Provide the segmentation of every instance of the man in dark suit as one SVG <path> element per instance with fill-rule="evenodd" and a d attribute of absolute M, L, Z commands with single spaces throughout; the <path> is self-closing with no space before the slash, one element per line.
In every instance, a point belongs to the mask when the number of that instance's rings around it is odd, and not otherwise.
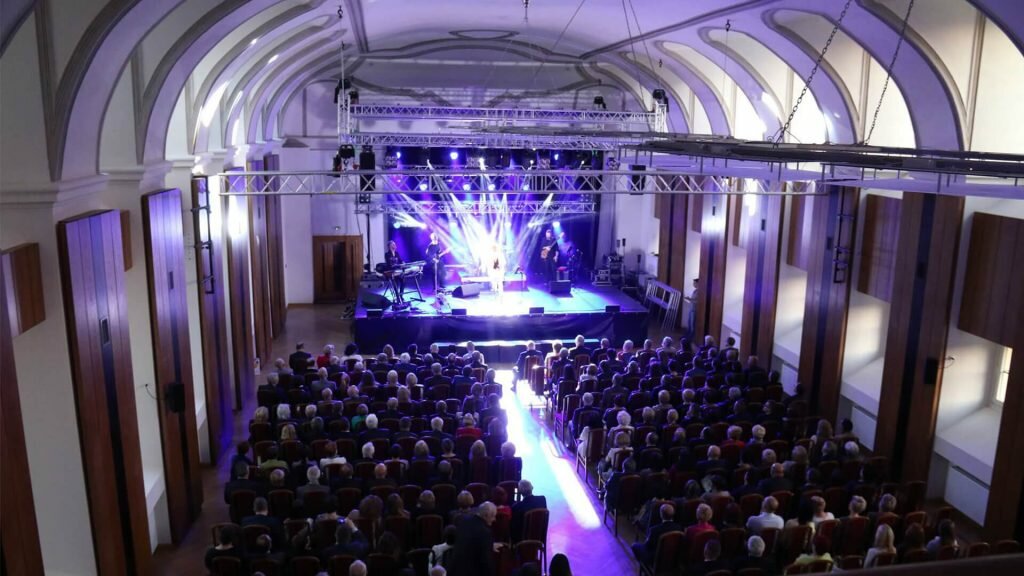
<path fill-rule="evenodd" d="M 534 341 L 531 340 L 526 342 L 526 350 L 520 353 L 516 362 L 516 377 L 513 381 L 513 390 L 515 390 L 515 383 L 519 380 L 524 380 L 528 378 L 530 374 L 526 374 L 526 367 L 528 360 L 528 358 L 535 357 L 542 361 L 543 359 L 543 355 L 540 351 L 536 350 L 536 345 Z"/>
<path fill-rule="evenodd" d="M 289 365 L 295 374 L 301 375 L 308 370 L 313 359 L 312 355 L 305 351 L 303 342 L 296 343 L 296 350 L 289 357 Z"/>
<path fill-rule="evenodd" d="M 585 338 L 581 335 L 577 335 L 574 342 L 574 347 L 569 350 L 568 355 L 570 359 L 575 359 L 577 356 L 582 355 L 592 356 L 592 352 L 589 348 L 585 347 Z"/>
<path fill-rule="evenodd" d="M 473 368 L 469 366 L 465 366 L 462 370 L 461 374 L 452 378 L 452 384 L 453 388 L 460 385 L 473 386 L 471 385 L 477 381 L 473 377 Z"/>
<path fill-rule="evenodd" d="M 793 483 L 785 476 L 785 470 L 783 464 L 776 463 L 771 466 L 770 473 L 770 477 L 762 480 L 758 484 L 758 492 L 765 496 L 768 496 L 777 491 L 794 491 Z"/>
<path fill-rule="evenodd" d="M 269 531 L 273 544 L 280 549 L 286 542 L 284 528 L 282 522 L 279 518 L 269 515 L 269 508 L 267 500 L 263 497 L 259 497 L 254 500 L 253 509 L 254 514 L 243 518 L 241 522 L 241 527 L 245 527 L 251 525 L 256 525 L 265 526 Z"/>
<path fill-rule="evenodd" d="M 710 474 L 714 471 L 728 478 L 730 469 L 729 462 L 720 458 L 721 452 L 720 448 L 715 445 L 708 447 L 707 458 L 698 462 L 696 467 L 698 477 L 702 478 Z"/>
<path fill-rule="evenodd" d="M 659 514 L 660 522 L 650 527 L 645 541 L 633 543 L 631 547 L 636 558 L 641 564 L 648 565 L 652 563 L 656 553 L 659 540 L 662 535 L 670 532 L 683 530 L 681 525 L 673 520 L 675 512 L 673 504 L 662 504 L 659 509 Z"/>
<path fill-rule="evenodd" d="M 358 559 L 365 559 L 369 548 L 366 536 L 360 531 L 356 530 L 351 520 L 346 518 L 339 525 L 335 532 L 335 544 L 324 549 L 320 555 L 321 560 L 325 566 L 331 557 L 338 555 L 345 555 L 352 556 Z"/>
<path fill-rule="evenodd" d="M 375 439 L 379 438 L 388 439 L 390 442 L 391 431 L 383 428 L 379 428 L 379 422 L 377 416 L 374 414 L 369 414 L 366 418 L 365 422 L 366 428 L 360 435 L 359 444 L 362 445 Z"/>
<path fill-rule="evenodd" d="M 617 373 L 612 376 L 611 386 L 604 391 L 603 398 L 603 404 L 605 408 L 609 407 L 616 396 L 621 396 L 626 400 L 629 396 L 631 391 L 626 387 L 623 384 L 624 379 L 622 374 Z"/>
<path fill-rule="evenodd" d="M 774 572 L 774 566 L 768 559 L 764 557 L 765 543 L 763 539 L 758 535 L 754 535 L 749 537 L 746 543 L 747 555 L 736 560 L 733 565 L 733 571 L 737 572 L 743 569 L 750 568 L 755 568 L 760 569 L 765 575 Z"/>
<path fill-rule="evenodd" d="M 443 368 L 441 364 L 435 362 L 430 366 L 431 376 L 428 378 L 424 379 L 423 384 L 427 390 L 436 385 L 451 385 L 451 379 L 443 375 Z"/>
<path fill-rule="evenodd" d="M 578 438 L 580 432 L 583 426 L 587 423 L 594 417 L 600 418 L 601 414 L 600 410 L 593 406 L 594 398 L 592 393 L 588 392 L 584 394 L 582 399 L 583 405 L 577 408 L 572 415 L 569 425 L 569 431 L 572 438 Z"/>
<path fill-rule="evenodd" d="M 546 498 L 543 496 L 537 496 L 533 494 L 533 487 L 532 483 L 524 479 L 519 482 L 518 486 L 519 492 L 523 498 L 520 501 L 513 505 L 511 510 L 512 514 L 510 526 L 512 541 L 517 542 L 522 538 L 523 520 L 526 513 L 532 510 L 546 508 Z"/>
<path fill-rule="evenodd" d="M 243 462 L 236 462 L 233 471 L 233 475 L 236 479 L 226 483 L 224 489 L 224 502 L 230 505 L 231 497 L 236 491 L 245 490 L 249 490 L 253 491 L 258 495 L 265 494 L 266 488 L 263 483 L 249 478 L 249 467 Z"/>
<path fill-rule="evenodd" d="M 457 524 L 456 542 L 448 575 L 453 576 L 467 576 L 490 575 L 494 574 L 494 564 L 493 560 L 494 542 L 490 527 L 495 520 L 497 511 L 495 505 L 489 502 L 485 502 L 480 505 L 475 514 L 466 515 Z"/>

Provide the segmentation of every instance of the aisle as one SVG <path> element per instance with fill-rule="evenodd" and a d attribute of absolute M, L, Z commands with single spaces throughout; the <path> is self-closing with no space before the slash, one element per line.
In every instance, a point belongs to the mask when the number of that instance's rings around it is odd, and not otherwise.
<path fill-rule="evenodd" d="M 596 499 L 593 491 L 584 484 L 583 477 L 575 473 L 575 456 L 560 446 L 547 424 L 539 421 L 542 416 L 541 409 L 530 410 L 528 404 L 531 400 L 540 403 L 525 384 L 518 387 L 517 394 L 511 394 L 510 385 L 514 374 L 509 370 L 499 370 L 497 379 L 504 385 L 505 393 L 501 403 L 507 414 L 509 440 L 516 445 L 518 455 L 523 458 L 523 477 L 533 482 L 535 494 L 545 496 L 550 513 L 548 536 L 548 558 L 559 552 L 568 555 L 574 575 L 633 574 L 637 569 L 629 548 L 614 537 L 610 529 L 611 516 L 608 520 L 609 527 L 602 526 L 603 507 Z M 620 533 L 628 530 L 623 518 Z"/>

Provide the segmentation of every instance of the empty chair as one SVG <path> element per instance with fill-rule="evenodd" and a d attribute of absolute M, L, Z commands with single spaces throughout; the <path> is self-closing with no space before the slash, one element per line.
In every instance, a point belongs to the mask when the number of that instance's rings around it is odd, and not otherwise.
<path fill-rule="evenodd" d="M 680 531 L 673 531 L 660 535 L 652 564 L 640 563 L 640 575 L 658 576 L 664 574 L 679 574 L 681 558 L 685 543 L 685 534 Z"/>

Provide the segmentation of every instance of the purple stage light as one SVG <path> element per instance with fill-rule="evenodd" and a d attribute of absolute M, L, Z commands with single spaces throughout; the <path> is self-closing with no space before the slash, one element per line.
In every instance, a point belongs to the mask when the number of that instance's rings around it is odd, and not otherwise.
<path fill-rule="evenodd" d="M 495 184 L 492 183 L 487 186 L 488 191 L 494 191 L 495 189 Z"/>
<path fill-rule="evenodd" d="M 397 151 L 396 153 L 396 157 L 397 159 L 401 159 L 402 155 L 401 151 Z"/>
<path fill-rule="evenodd" d="M 464 183 L 462 186 L 462 190 L 465 191 L 470 191 L 471 189 L 471 185 L 468 183 Z"/>
<path fill-rule="evenodd" d="M 553 159 L 556 161 L 560 160 L 559 159 L 559 155 L 560 154 L 556 153 L 553 155 Z M 400 155 L 399 156 L 400 158 Z"/>
<path fill-rule="evenodd" d="M 418 187 L 420 191 L 427 191 L 428 187 L 428 184 L 424 182 L 425 183 L 420 183 Z"/>
<path fill-rule="evenodd" d="M 449 155 L 450 159 L 454 161 L 458 159 L 459 155 L 457 151 L 451 151 Z"/>
<path fill-rule="evenodd" d="M 523 184 L 521 188 L 524 191 L 529 191 L 530 189 L 530 188 L 529 184 Z"/>
<path fill-rule="evenodd" d="M 395 222 L 393 225 L 393 226 L 395 229 L 399 229 L 401 226 L 402 225 L 398 222 Z"/>
<path fill-rule="evenodd" d="M 553 228 L 558 229 L 562 228 L 561 227 L 560 221 L 554 221 L 553 224 Z"/>

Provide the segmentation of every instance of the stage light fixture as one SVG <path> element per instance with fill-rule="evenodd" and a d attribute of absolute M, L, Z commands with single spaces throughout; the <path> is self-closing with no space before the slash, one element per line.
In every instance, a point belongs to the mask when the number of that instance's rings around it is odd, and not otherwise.
<path fill-rule="evenodd" d="M 607 110 L 607 106 L 603 97 L 599 95 L 594 97 L 593 104 L 595 110 Z"/>
<path fill-rule="evenodd" d="M 401 228 L 401 224 L 399 222 L 395 222 L 393 225 L 393 228 L 396 229 L 396 230 Z"/>
<path fill-rule="evenodd" d="M 402 154 L 401 151 L 397 151 L 396 153 L 396 157 L 397 159 L 401 159 L 402 158 Z"/>
<path fill-rule="evenodd" d="M 420 191 L 427 191 L 428 187 L 428 184 L 424 182 L 425 183 L 420 183 L 418 187 Z"/>
<path fill-rule="evenodd" d="M 492 184 L 488 184 L 487 187 L 488 191 L 493 191 L 496 189 L 495 184 L 491 183 Z"/>
<path fill-rule="evenodd" d="M 560 221 L 554 221 L 553 224 L 552 223 L 554 229 L 561 229 L 561 225 Z"/>
<path fill-rule="evenodd" d="M 559 159 L 559 153 L 555 153 L 553 156 L 553 160 L 558 161 Z"/>
<path fill-rule="evenodd" d="M 529 184 L 523 184 L 521 188 L 524 191 L 529 191 L 530 189 L 530 188 Z"/>
<path fill-rule="evenodd" d="M 462 190 L 465 191 L 470 191 L 471 189 L 471 185 L 467 183 L 464 183 L 462 186 Z"/>
<path fill-rule="evenodd" d="M 449 158 L 454 161 L 458 159 L 459 155 L 457 151 L 453 151 L 449 153 Z"/>

